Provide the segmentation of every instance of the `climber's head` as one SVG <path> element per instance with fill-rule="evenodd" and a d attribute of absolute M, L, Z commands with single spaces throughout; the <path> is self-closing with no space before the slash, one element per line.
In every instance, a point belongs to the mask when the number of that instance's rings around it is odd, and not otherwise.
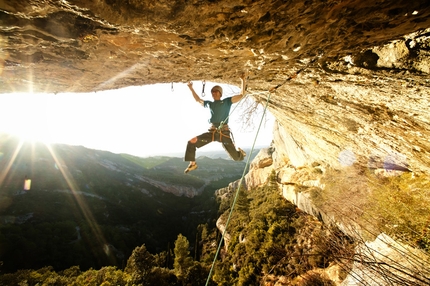
<path fill-rule="evenodd" d="M 211 92 L 212 96 L 215 100 L 219 100 L 222 96 L 223 91 L 221 86 L 217 85 L 215 86 L 211 89 Z"/>

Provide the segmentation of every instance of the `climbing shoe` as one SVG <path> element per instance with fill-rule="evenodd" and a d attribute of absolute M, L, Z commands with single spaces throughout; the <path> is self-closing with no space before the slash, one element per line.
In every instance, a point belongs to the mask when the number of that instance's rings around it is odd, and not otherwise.
<path fill-rule="evenodd" d="M 240 148 L 238 148 L 238 151 L 242 154 L 242 158 L 244 158 L 246 156 L 246 152 L 244 151 Z"/>
<path fill-rule="evenodd" d="M 190 163 L 187 168 L 186 168 L 184 172 L 185 174 L 189 172 L 197 169 L 198 167 L 196 163 L 192 164 L 194 163 Z"/>

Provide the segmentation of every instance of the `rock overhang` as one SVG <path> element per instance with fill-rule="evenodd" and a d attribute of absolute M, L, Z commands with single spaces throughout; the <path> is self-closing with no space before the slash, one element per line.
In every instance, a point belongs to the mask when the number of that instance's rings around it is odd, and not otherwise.
<path fill-rule="evenodd" d="M 88 92 L 157 83 L 183 82 L 200 79 L 238 85 L 238 75 L 244 70 L 250 71 L 248 91 L 258 102 L 264 102 L 272 89 L 278 87 L 271 95 L 269 109 L 276 117 L 283 131 L 288 134 L 290 147 L 285 150 L 288 156 L 301 156 L 300 164 L 323 160 L 332 165 L 339 165 L 339 155 L 350 149 L 359 164 L 366 166 L 376 160 L 380 166 L 392 153 L 407 157 L 407 167 L 414 171 L 429 171 L 430 162 L 429 123 L 429 49 L 430 5 L 425 1 L 295 1 L 126 1 L 7 1 L 0 3 L 1 25 L 0 43 L 1 55 L 0 85 L 2 93 L 23 92 Z"/>

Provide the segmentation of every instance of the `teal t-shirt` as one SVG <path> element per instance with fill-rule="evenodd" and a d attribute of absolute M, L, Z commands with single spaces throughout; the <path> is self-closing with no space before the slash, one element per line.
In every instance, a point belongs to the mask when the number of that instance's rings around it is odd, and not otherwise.
<path fill-rule="evenodd" d="M 219 125 L 222 121 L 225 124 L 227 124 L 230 111 L 232 104 L 231 97 L 228 97 L 223 100 L 215 101 L 204 101 L 204 107 L 209 107 L 211 113 L 211 117 L 209 120 L 209 122 L 215 125 Z"/>

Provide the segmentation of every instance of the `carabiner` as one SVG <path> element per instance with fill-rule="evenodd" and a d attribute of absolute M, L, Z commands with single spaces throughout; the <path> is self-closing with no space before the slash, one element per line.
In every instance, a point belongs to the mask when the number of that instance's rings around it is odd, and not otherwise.
<path fill-rule="evenodd" d="M 202 97 L 205 97 L 205 80 L 203 80 L 202 83 L 203 84 L 202 91 Z"/>

